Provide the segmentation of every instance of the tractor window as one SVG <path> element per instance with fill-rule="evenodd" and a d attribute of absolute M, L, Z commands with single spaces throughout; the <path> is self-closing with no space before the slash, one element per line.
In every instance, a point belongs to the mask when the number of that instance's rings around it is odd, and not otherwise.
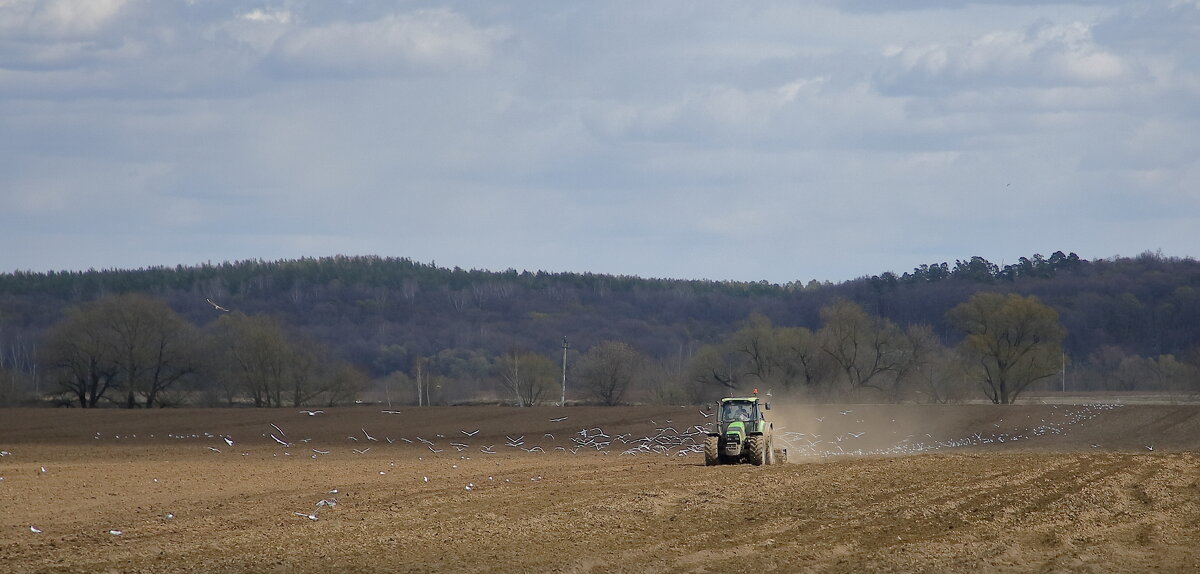
<path fill-rule="evenodd" d="M 753 420 L 755 416 L 753 405 L 746 403 L 735 403 L 732 402 L 723 404 L 721 420 L 726 421 L 741 421 L 745 422 Z"/>

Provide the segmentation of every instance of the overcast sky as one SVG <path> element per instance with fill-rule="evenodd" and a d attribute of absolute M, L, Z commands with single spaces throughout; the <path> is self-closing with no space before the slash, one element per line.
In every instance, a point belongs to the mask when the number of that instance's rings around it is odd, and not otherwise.
<path fill-rule="evenodd" d="M 1156 250 L 1177 257 L 1200 253 L 1200 1 L 991 2 L 856 0 L 757 2 L 654 1 L 430 2 L 295 0 L 0 0 L 0 271 L 120 268 L 343 254 L 405 257 L 449 267 L 586 272 L 745 281 L 841 280 L 979 255 L 999 264 L 1060 250 L 1091 259 Z"/>

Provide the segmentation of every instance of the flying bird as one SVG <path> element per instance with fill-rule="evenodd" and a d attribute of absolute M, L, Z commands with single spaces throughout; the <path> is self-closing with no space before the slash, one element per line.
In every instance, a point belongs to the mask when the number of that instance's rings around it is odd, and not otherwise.
<path fill-rule="evenodd" d="M 323 410 L 303 410 L 298 412 L 302 413 L 300 414 L 305 414 L 309 416 L 315 416 L 321 414 L 325 413 L 324 412 Z"/>
<path fill-rule="evenodd" d="M 206 300 L 215 310 L 223 312 L 230 312 L 230 310 L 221 306 L 214 302 L 210 298 L 206 298 Z"/>

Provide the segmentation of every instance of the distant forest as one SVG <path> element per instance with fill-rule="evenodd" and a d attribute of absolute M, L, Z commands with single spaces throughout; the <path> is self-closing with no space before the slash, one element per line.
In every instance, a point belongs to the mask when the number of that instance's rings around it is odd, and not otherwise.
<path fill-rule="evenodd" d="M 659 279 L 582 273 L 465 270 L 398 258 L 344 256 L 277 261 L 249 261 L 145 269 L 7 273 L 0 276 L 0 401 L 10 404 L 40 402 L 60 391 L 62 374 L 48 354 L 48 337 L 75 311 L 114 296 L 137 295 L 162 303 L 199 332 L 212 332 L 225 316 L 265 317 L 330 362 L 353 369 L 359 378 L 349 393 L 295 395 L 294 404 L 336 403 L 358 395 L 417 404 L 520 399 L 520 357 L 533 358 L 544 388 L 524 402 L 555 402 L 565 340 L 569 379 L 589 374 L 586 397 L 577 387 L 569 400 L 599 402 L 690 401 L 733 390 L 730 380 L 707 386 L 696 356 L 728 343 L 749 325 L 803 329 L 819 334 L 829 320 L 829 309 L 849 302 L 876 323 L 906 333 L 919 326 L 949 350 L 967 334 L 947 313 L 980 292 L 1030 296 L 1055 311 L 1066 333 L 1060 345 L 1065 376 L 1042 379 L 1044 387 L 1077 390 L 1195 390 L 1200 358 L 1200 262 L 1153 253 L 1088 261 L 1060 251 L 999 266 L 981 257 L 923 265 L 902 274 L 888 272 L 843 282 L 774 283 Z M 228 388 L 218 393 L 212 379 L 221 375 L 196 366 L 154 404 L 234 404 L 246 401 L 246 392 Z M 606 394 L 603 379 L 600 351 L 626 353 L 638 367 Z M 111 374 L 116 403 L 135 407 L 139 401 Z M 945 400 L 919 393 L 889 395 L 888 400 Z M 754 385 L 775 383 L 758 368 Z"/>

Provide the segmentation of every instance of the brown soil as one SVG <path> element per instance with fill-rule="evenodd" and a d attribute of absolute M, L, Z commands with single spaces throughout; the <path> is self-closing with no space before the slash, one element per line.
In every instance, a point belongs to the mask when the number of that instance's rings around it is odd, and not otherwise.
<path fill-rule="evenodd" d="M 772 413 L 780 439 L 788 439 L 790 465 L 705 467 L 694 427 L 707 421 L 696 408 L 402 408 L 398 415 L 367 407 L 334 409 L 311 417 L 293 410 L 0 410 L 0 520 L 0 572 L 643 572 L 1080 571 L 1200 571 L 1200 406 L 870 406 L 777 407 Z M 335 498 L 332 509 L 315 504 Z"/>

